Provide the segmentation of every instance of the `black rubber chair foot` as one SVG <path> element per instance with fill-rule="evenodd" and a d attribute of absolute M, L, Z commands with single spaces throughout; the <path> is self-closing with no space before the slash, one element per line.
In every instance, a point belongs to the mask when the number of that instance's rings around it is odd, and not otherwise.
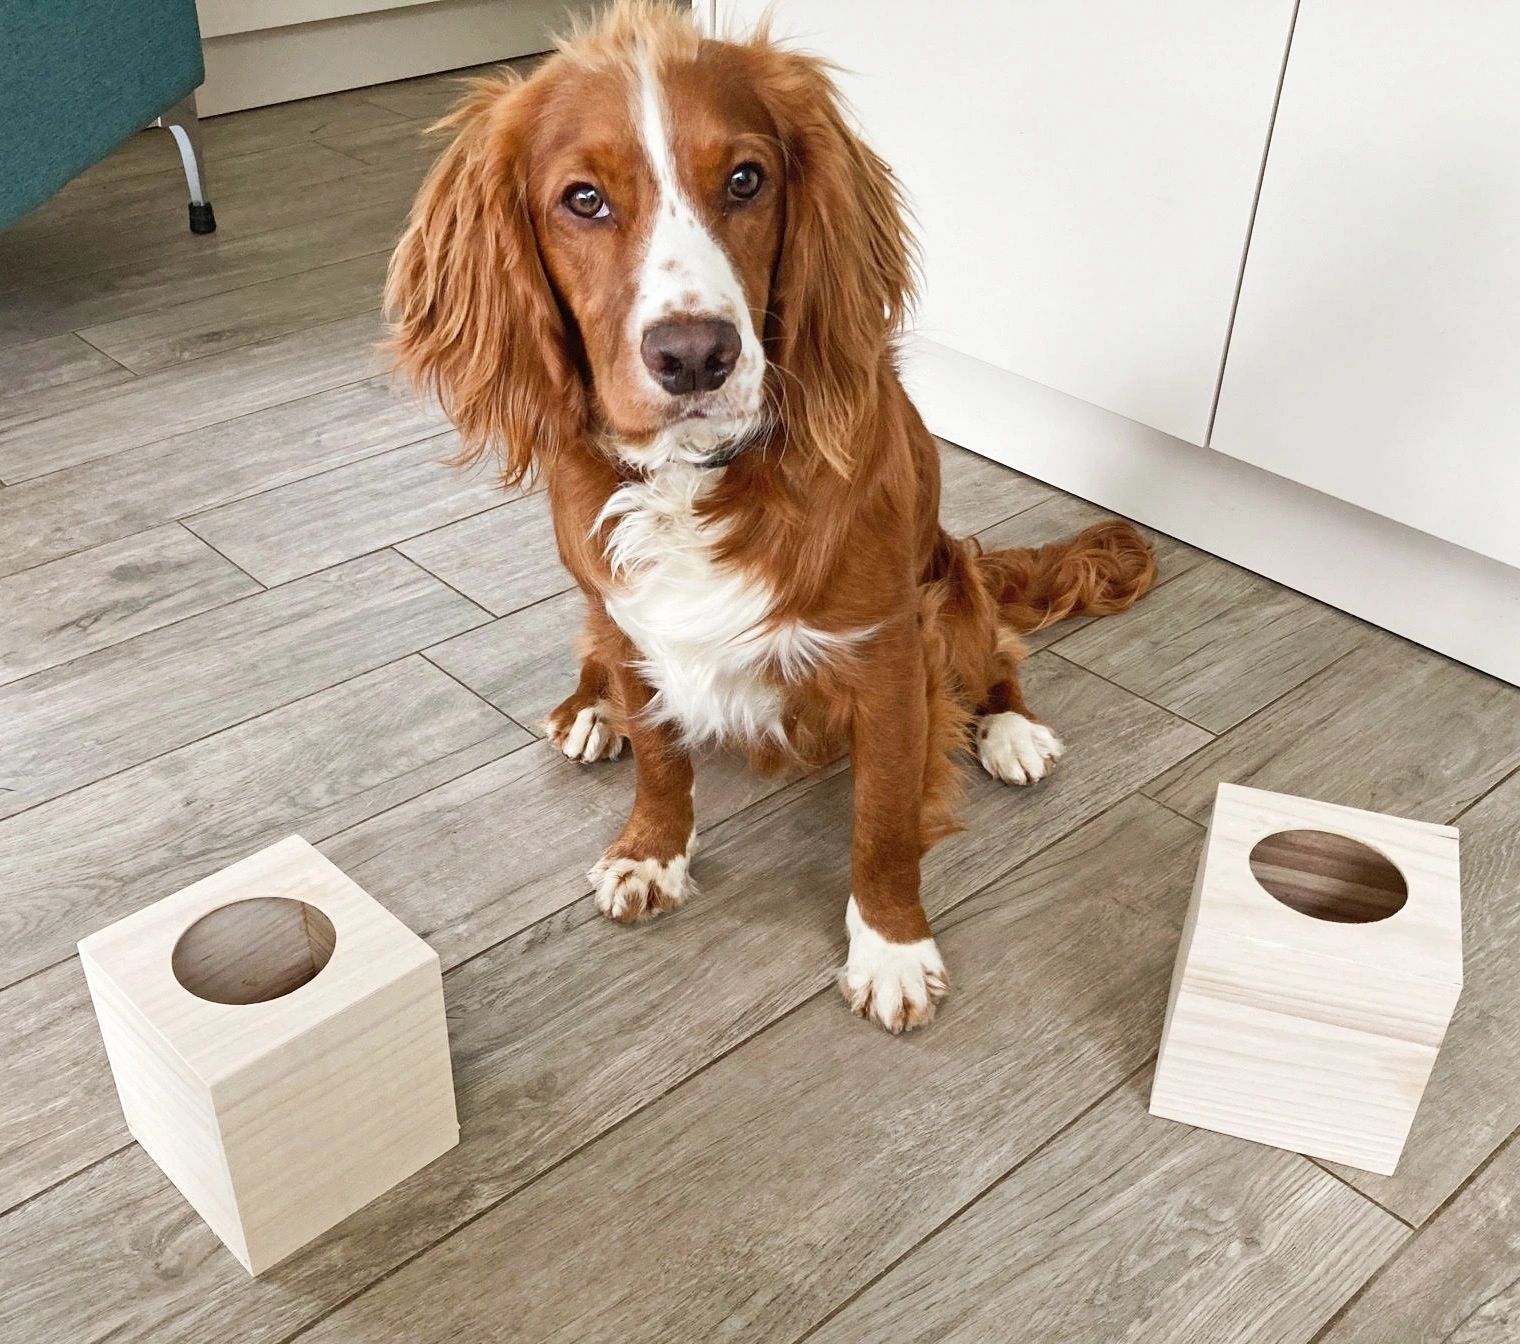
<path fill-rule="evenodd" d="M 194 234 L 209 234 L 215 232 L 217 227 L 212 204 L 191 202 L 189 206 L 189 229 Z"/>

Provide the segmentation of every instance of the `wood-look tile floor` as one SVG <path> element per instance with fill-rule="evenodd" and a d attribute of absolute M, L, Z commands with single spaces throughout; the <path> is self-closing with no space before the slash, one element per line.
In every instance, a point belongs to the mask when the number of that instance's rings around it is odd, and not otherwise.
<path fill-rule="evenodd" d="M 455 445 L 444 419 L 392 391 L 373 350 L 385 257 L 431 152 L 420 131 L 453 97 L 449 80 L 430 78 L 220 118 L 205 127 L 220 232 L 188 235 L 178 165 L 167 137 L 140 135 L 0 240 L 0 1338 L 36 1344 L 330 1341 L 991 1341 L 1174 1344 L 1513 1344 L 1520 1325 L 1520 692 L 1162 536 L 1162 585 L 1130 615 L 1045 631 L 1026 667 L 1029 697 L 1071 746 L 1054 778 L 1025 792 L 969 772 L 964 831 L 929 856 L 925 888 L 956 988 L 932 1028 L 895 1040 L 848 1016 L 833 988 L 847 891 L 848 771 L 764 781 L 719 757 L 699 772 L 702 895 L 676 916 L 630 931 L 595 916 L 583 876 L 629 807 L 630 762 L 577 768 L 540 740 L 539 718 L 570 686 L 578 601 L 556 559 L 545 505 L 440 465 Z M 80 936 L 290 832 L 306 836 L 432 943 L 443 959 L 463 1136 L 460 1147 L 257 1282 L 248 1278 L 125 1133 L 73 948 Z M 1148 1118 L 1146 1092 L 1182 913 L 1215 783 L 1242 781 L 1463 827 L 1469 984 L 1397 1176 L 1379 1178 Z M 950 526 L 1005 545 L 1052 539 L 1098 516 L 1092 506 L 947 446 L 945 513 Z"/>

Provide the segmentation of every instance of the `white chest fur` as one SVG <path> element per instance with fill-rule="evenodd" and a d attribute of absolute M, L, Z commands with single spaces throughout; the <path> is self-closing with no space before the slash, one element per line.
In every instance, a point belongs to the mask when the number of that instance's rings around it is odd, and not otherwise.
<path fill-rule="evenodd" d="M 768 584 L 738 569 L 717 564 L 713 556 L 714 532 L 697 516 L 696 506 L 721 476 L 719 471 L 672 463 L 641 481 L 621 485 L 603 509 L 602 519 L 617 519 L 607 547 L 615 584 L 605 600 L 608 613 L 637 646 L 642 656 L 641 670 L 656 693 L 647 712 L 657 720 L 677 727 L 686 742 L 784 740 L 783 709 L 785 688 L 858 636 L 818 631 L 797 622 L 767 625 L 775 595 Z"/>

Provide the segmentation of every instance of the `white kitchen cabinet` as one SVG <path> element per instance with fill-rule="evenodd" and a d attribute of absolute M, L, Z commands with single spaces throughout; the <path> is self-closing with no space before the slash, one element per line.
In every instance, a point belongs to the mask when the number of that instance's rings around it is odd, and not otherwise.
<path fill-rule="evenodd" d="M 891 163 L 909 191 L 925 253 L 927 283 L 916 329 L 929 339 L 1195 442 L 1205 438 L 1293 7 L 1292 0 L 969 0 L 949 6 L 913 0 L 778 0 L 775 29 L 846 67 L 840 81 L 874 147 Z M 768 8 L 768 0 L 719 0 L 719 23 L 744 28 Z"/>
<path fill-rule="evenodd" d="M 895 168 L 917 210 L 927 289 L 904 356 L 908 387 L 935 433 L 1520 685 L 1520 4 L 1493 0 L 1446 6 L 1435 0 L 1301 0 L 1216 5 L 1200 0 L 970 0 L 948 7 L 903 0 L 775 0 L 777 30 L 845 68 L 841 81 L 868 138 Z M 719 32 L 754 22 L 766 0 L 697 0 Z"/>
<path fill-rule="evenodd" d="M 1509 564 L 1520 567 L 1520 5 L 1390 0 L 1372 6 L 1344 0 L 1301 0 L 1210 444 L 1216 449 Z"/>

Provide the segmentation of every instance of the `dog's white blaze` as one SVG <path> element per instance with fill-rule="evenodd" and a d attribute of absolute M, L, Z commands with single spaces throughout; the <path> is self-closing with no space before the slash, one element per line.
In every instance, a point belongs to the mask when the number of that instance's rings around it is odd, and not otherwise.
<path fill-rule="evenodd" d="M 705 409 L 705 418 L 676 429 L 691 429 L 697 453 L 709 453 L 723 439 L 750 430 L 760 416 L 765 365 L 763 350 L 740 281 L 725 251 L 701 221 L 681 185 L 665 123 L 658 81 L 646 55 L 639 61 L 639 84 L 635 112 L 643 148 L 658 188 L 648 245 L 641 263 L 627 338 L 637 352 L 646 330 L 651 324 L 678 314 L 724 319 L 733 323 L 740 336 L 741 350 L 733 372 Z M 652 464 L 668 460 L 680 450 L 681 433 L 666 433 L 655 443 L 632 451 L 631 457 Z M 651 376 L 650 386 L 663 395 Z"/>
<path fill-rule="evenodd" d="M 610 497 L 598 520 L 617 519 L 607 550 L 615 583 L 605 602 L 608 613 L 642 652 L 641 672 L 656 693 L 646 711 L 654 720 L 676 726 L 685 742 L 784 740 L 782 714 L 785 683 L 798 681 L 826 660 L 849 649 L 871 631 L 827 632 L 796 622 L 761 628 L 774 605 L 774 593 L 766 583 L 715 562 L 711 549 L 716 538 L 697 516 L 696 505 L 721 477 L 721 471 L 671 463 L 644 480 L 625 483 Z"/>

